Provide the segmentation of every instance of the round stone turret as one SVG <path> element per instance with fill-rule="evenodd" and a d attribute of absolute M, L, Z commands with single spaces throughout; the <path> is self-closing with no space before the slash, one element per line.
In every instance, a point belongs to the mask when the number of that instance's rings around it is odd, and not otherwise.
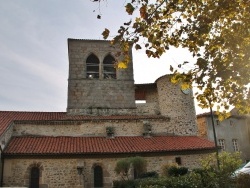
<path fill-rule="evenodd" d="M 155 82 L 157 86 L 158 98 L 158 102 L 159 108 L 161 115 L 170 117 L 170 121 L 174 124 L 176 124 L 177 128 L 182 128 L 184 132 L 182 133 L 185 134 L 189 134 L 193 135 L 193 134 L 197 135 L 197 131 L 196 116 L 194 102 L 192 90 L 189 91 L 191 92 L 185 92 L 181 91 L 181 89 L 180 85 L 175 85 L 170 82 L 171 76 L 172 75 L 166 75 L 157 79 Z"/>

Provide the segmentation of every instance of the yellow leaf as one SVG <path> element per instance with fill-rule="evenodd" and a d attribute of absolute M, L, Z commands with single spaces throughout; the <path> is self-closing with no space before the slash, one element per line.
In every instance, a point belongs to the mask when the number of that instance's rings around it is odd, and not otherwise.
<path fill-rule="evenodd" d="M 109 35 L 110 32 L 106 27 L 102 34 L 104 39 L 107 39 Z"/>
<path fill-rule="evenodd" d="M 117 67 L 121 69 L 123 69 L 127 68 L 127 64 L 121 61 L 119 63 L 118 61 Z"/>
<path fill-rule="evenodd" d="M 183 90 L 190 89 L 190 84 L 185 82 L 181 84 L 181 89 Z"/>

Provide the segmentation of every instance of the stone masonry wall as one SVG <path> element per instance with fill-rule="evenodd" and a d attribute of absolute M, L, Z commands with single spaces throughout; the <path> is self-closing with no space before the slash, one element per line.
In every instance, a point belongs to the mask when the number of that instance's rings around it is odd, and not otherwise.
<path fill-rule="evenodd" d="M 86 79 L 82 80 L 69 80 L 69 90 L 68 94 L 70 104 L 67 105 L 69 109 L 74 108 L 78 109 L 85 108 L 89 109 L 94 108 L 101 108 L 105 109 L 114 108 L 130 108 L 135 107 L 134 92 L 132 92 L 134 89 L 134 85 L 133 87 L 134 82 L 133 80 L 129 81 L 117 80 L 112 79 L 108 80 Z"/>
<path fill-rule="evenodd" d="M 198 134 L 198 136 L 205 138 L 207 138 L 207 128 L 206 117 L 198 117 L 197 120 Z"/>
<path fill-rule="evenodd" d="M 51 124 L 48 122 L 33 124 L 29 123 L 25 124 L 16 124 L 13 129 L 13 136 L 30 135 L 53 136 L 106 136 L 106 127 L 110 126 L 114 127 L 115 136 L 142 136 L 144 132 L 144 128 L 143 127 L 144 121 L 148 121 L 152 127 L 152 133 L 156 135 L 162 134 L 187 135 L 193 135 L 193 131 L 190 131 L 188 126 L 186 127 L 175 124 L 175 121 L 170 119 L 140 120 L 129 120 L 131 121 L 125 120 L 104 121 L 74 122 L 51 122 Z"/>
<path fill-rule="evenodd" d="M 152 89 L 147 89 L 146 92 L 145 99 L 146 97 L 146 102 L 150 102 L 148 103 L 153 102 L 158 103 L 159 102 L 158 99 L 158 94 L 156 88 L 150 88 Z"/>
<path fill-rule="evenodd" d="M 102 79 L 102 63 L 106 55 L 110 54 L 115 57 L 115 53 L 120 51 L 119 47 L 114 47 L 110 45 L 110 41 L 92 40 L 84 40 L 68 39 L 69 67 L 68 95 L 68 103 L 67 112 L 73 114 L 81 114 L 88 113 L 88 110 L 80 110 L 83 109 L 128 109 L 135 108 L 134 88 L 133 69 L 132 60 L 129 65 L 127 69 L 117 69 L 117 79 Z M 100 64 L 99 71 L 100 69 L 100 78 L 96 79 L 86 78 L 86 59 L 91 53 L 95 54 L 99 58 Z M 102 110 L 95 110 L 94 112 L 102 113 Z M 115 114 L 115 111 L 107 111 L 113 113 L 111 114 Z M 130 53 L 132 59 L 132 50 Z M 116 114 L 120 113 L 119 110 Z M 120 59 L 123 57 L 119 57 Z"/>
<path fill-rule="evenodd" d="M 160 115 L 158 100 L 158 94 L 156 88 L 147 88 L 145 92 L 145 99 L 146 103 L 140 103 L 136 104 L 137 109 L 137 114 L 149 114 Z"/>
<path fill-rule="evenodd" d="M 24 159 L 26 158 L 18 159 L 6 159 L 4 162 L 4 167 L 3 186 L 20 186 L 20 187 L 24 186 L 28 187 L 30 178 L 30 171 L 33 166 L 40 168 L 40 177 L 39 181 L 40 185 L 39 188 L 78 188 L 83 187 L 88 188 L 93 187 L 94 178 L 93 175 L 93 167 L 97 165 L 101 166 L 103 170 L 103 178 L 104 188 L 108 188 L 112 187 L 112 182 L 116 179 L 120 179 L 120 177 L 115 174 L 114 169 L 117 161 L 123 158 L 120 157 L 105 158 L 85 158 L 51 159 Z M 176 156 L 168 155 L 164 156 L 144 157 L 147 162 L 147 171 L 155 171 L 162 175 L 162 166 L 168 164 L 174 163 Z M 200 163 L 200 159 L 208 154 L 197 154 L 195 155 L 178 155 L 178 157 L 181 157 L 182 165 L 187 167 L 194 168 L 199 167 Z M 84 176 L 78 174 L 77 167 L 84 167 Z"/>
<path fill-rule="evenodd" d="M 156 81 L 158 90 L 158 94 L 159 106 L 161 114 L 165 116 L 169 116 L 172 123 L 179 127 L 181 130 L 181 128 L 185 130 L 191 135 L 195 135 L 197 134 L 197 130 L 196 117 L 193 97 L 191 92 L 190 94 L 186 95 L 182 93 L 179 85 L 175 85 L 171 83 L 170 82 L 171 75 L 167 75 L 160 78 Z"/>
<path fill-rule="evenodd" d="M 159 111 L 158 104 L 155 102 L 147 102 L 145 103 L 137 103 L 136 106 L 136 113 L 142 115 L 157 115 L 155 114 L 159 115 Z"/>

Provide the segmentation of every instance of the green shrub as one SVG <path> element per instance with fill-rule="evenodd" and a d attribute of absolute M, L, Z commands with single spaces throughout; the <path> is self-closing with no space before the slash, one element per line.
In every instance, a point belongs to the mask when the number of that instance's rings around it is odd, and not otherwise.
<path fill-rule="evenodd" d="M 158 178 L 159 176 L 157 172 L 153 171 L 149 172 L 146 172 L 139 175 L 141 176 L 137 177 L 142 179 L 143 178 Z"/>
<path fill-rule="evenodd" d="M 129 158 L 130 162 L 132 165 L 134 169 L 134 173 L 135 172 L 137 177 L 141 176 L 139 175 L 146 171 L 146 164 L 147 166 L 146 161 L 144 158 L 137 156 L 135 157 L 133 157 Z"/>
<path fill-rule="evenodd" d="M 113 181 L 113 188 L 135 188 L 136 186 L 136 182 L 133 180 L 122 180 L 120 181 Z"/>
<path fill-rule="evenodd" d="M 147 178 L 145 179 L 138 179 L 136 180 L 137 182 L 138 187 L 145 188 L 151 187 L 151 186 L 155 187 L 160 186 L 158 187 L 163 187 L 170 184 L 170 179 L 166 178 Z"/>
<path fill-rule="evenodd" d="M 168 175 L 171 176 L 177 176 L 175 177 L 180 176 L 187 174 L 188 172 L 188 168 L 184 167 L 180 167 L 172 166 L 168 169 Z"/>
<path fill-rule="evenodd" d="M 128 180 L 128 172 L 130 168 L 130 161 L 126 159 L 123 159 L 119 160 L 116 164 L 116 166 L 114 170 L 115 170 L 116 174 L 121 175 L 122 179 L 124 179 L 126 177 Z"/>
<path fill-rule="evenodd" d="M 212 188 L 220 186 L 218 184 L 218 180 L 217 173 L 212 170 L 211 169 L 207 170 L 203 168 L 195 168 L 197 169 L 193 169 L 192 172 L 193 173 L 200 176 L 200 178 L 201 182 L 200 182 L 203 188 Z"/>
<path fill-rule="evenodd" d="M 136 184 L 138 188 L 164 188 L 162 187 L 171 188 L 203 188 L 202 183 L 201 185 L 201 180 L 200 176 L 194 173 L 191 173 L 186 175 L 178 177 L 172 177 L 156 178 L 138 179 Z"/>
<path fill-rule="evenodd" d="M 232 176 L 233 172 L 239 167 L 242 162 L 239 152 L 231 153 L 226 152 L 223 152 L 219 153 L 219 169 L 217 165 L 216 157 L 215 155 L 211 155 L 206 158 L 202 160 L 202 167 L 204 171 L 203 173 L 200 173 L 204 187 L 213 187 L 226 188 L 235 187 L 235 180 Z"/>
<path fill-rule="evenodd" d="M 118 161 L 117 161 L 114 171 L 115 169 L 116 174 L 122 176 L 120 177 L 124 180 L 129 180 L 129 175 L 128 173 L 131 167 L 133 167 L 134 171 L 134 177 L 136 178 L 140 176 L 144 171 L 145 173 L 146 167 L 146 160 L 144 158 L 137 156 L 135 157 L 131 157 L 122 159 Z"/>
<path fill-rule="evenodd" d="M 169 176 L 168 172 L 169 168 L 174 167 L 178 167 L 178 164 L 176 163 L 172 163 L 170 164 L 166 164 L 162 166 L 162 172 L 163 176 L 167 176 L 165 177 Z"/>

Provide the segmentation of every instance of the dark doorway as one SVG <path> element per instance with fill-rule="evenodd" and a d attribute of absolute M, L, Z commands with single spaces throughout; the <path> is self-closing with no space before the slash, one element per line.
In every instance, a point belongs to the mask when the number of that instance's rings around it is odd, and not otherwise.
<path fill-rule="evenodd" d="M 30 188 L 39 188 L 39 178 L 40 174 L 39 169 L 38 167 L 34 167 L 31 169 L 30 184 Z"/>
<path fill-rule="evenodd" d="M 94 169 L 94 187 L 97 188 L 102 188 L 103 186 L 103 174 L 102 167 L 100 166 L 95 166 Z"/>

